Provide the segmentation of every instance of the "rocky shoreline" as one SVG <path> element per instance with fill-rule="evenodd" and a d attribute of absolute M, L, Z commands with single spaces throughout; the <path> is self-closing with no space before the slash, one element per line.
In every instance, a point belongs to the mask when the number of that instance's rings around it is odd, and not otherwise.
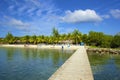
<path fill-rule="evenodd" d="M 103 54 L 107 53 L 112 54 L 120 54 L 120 49 L 116 49 L 106 48 L 88 48 L 86 49 L 88 53 L 98 53 Z"/>

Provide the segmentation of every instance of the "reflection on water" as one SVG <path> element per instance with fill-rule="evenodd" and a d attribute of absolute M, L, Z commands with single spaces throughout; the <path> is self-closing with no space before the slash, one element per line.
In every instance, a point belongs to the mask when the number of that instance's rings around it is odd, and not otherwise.
<path fill-rule="evenodd" d="M 114 55 L 115 59 L 114 57 L 115 63 L 117 68 L 120 69 L 120 55 L 118 56 L 119 55 Z"/>
<path fill-rule="evenodd" d="M 74 51 L 54 50 L 50 50 L 42 49 L 44 50 L 38 49 L 34 49 L 24 48 L 26 49 L 20 48 L 0 48 L 0 80 L 47 80 L 65 61 L 66 60 L 71 56 Z"/>
<path fill-rule="evenodd" d="M 88 53 L 89 59 L 92 69 L 92 70 L 94 77 L 95 80 L 120 80 L 120 55 L 116 55 L 108 54 L 100 55 L 96 53 Z"/>

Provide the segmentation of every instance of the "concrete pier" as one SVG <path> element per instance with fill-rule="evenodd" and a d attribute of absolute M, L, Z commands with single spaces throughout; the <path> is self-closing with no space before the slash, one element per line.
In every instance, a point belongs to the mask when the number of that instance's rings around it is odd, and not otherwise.
<path fill-rule="evenodd" d="M 76 52 L 62 65 L 51 77 L 47 80 L 94 80 L 93 77 L 93 76 L 90 65 L 86 51 L 84 47 L 85 46 L 80 46 L 80 48 L 76 50 Z"/>

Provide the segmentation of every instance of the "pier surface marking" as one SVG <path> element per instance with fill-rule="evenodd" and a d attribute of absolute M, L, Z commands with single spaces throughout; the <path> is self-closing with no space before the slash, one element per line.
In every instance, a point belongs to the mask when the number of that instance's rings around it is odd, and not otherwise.
<path fill-rule="evenodd" d="M 90 65 L 86 51 L 84 47 L 85 46 L 82 46 L 78 49 L 77 50 L 64 64 L 47 80 L 94 80 L 93 77 L 93 76 Z"/>

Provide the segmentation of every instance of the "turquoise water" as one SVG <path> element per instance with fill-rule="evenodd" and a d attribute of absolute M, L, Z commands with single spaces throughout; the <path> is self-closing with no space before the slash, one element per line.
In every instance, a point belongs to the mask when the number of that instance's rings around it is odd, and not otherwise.
<path fill-rule="evenodd" d="M 92 71 L 94 76 L 94 80 L 120 80 L 120 55 L 105 54 L 101 55 L 96 53 L 90 53 L 88 54 L 91 66 L 92 67 Z"/>
<path fill-rule="evenodd" d="M 71 56 L 74 51 L 55 50 L 43 50 L 39 49 L 17 48 L 0 48 L 0 80 L 47 80 L 61 65 Z"/>

